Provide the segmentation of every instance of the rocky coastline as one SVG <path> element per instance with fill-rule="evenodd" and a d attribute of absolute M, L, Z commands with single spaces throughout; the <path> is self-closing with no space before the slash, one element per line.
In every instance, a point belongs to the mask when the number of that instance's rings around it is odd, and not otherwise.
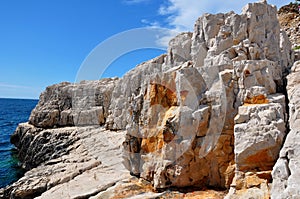
<path fill-rule="evenodd" d="M 283 22 L 283 10 L 278 16 L 276 7 L 263 2 L 250 3 L 244 7 L 241 14 L 231 12 L 224 14 L 205 14 L 197 20 L 192 33 L 181 33 L 170 41 L 167 53 L 139 65 L 121 78 L 109 78 L 96 81 L 85 81 L 75 84 L 65 82 L 50 86 L 42 93 L 38 104 L 32 112 L 27 123 L 19 124 L 10 141 L 17 147 L 22 167 L 28 171 L 21 179 L 5 188 L 0 190 L 0 198 L 26 199 L 33 198 L 45 199 L 60 198 L 104 198 L 225 198 L 229 199 L 242 198 L 297 198 L 300 194 L 300 171 L 300 139 L 300 59 L 299 54 L 293 50 L 299 40 Z"/>

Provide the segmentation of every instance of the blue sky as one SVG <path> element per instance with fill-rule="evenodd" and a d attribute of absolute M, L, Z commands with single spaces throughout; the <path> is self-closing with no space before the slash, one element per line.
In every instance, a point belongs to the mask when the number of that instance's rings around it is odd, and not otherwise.
<path fill-rule="evenodd" d="M 83 62 L 93 49 L 100 44 L 115 35 L 132 29 L 152 26 L 172 29 L 178 31 L 192 31 L 195 19 L 205 12 L 213 13 L 233 10 L 238 13 L 246 3 L 256 1 L 234 0 L 225 1 L 221 0 L 115 0 L 108 1 L 92 0 L 25 0 L 1 0 L 0 5 L 0 22 L 1 26 L 0 37 L 0 97 L 21 98 L 37 98 L 46 86 L 64 81 L 75 82 L 79 70 Z M 142 49 L 133 51 L 114 60 L 102 77 L 115 76 L 121 76 L 136 64 L 154 57 L 164 52 L 161 48 L 157 49 Z M 290 2 L 285 0 L 269 0 L 268 2 L 279 7 Z"/>

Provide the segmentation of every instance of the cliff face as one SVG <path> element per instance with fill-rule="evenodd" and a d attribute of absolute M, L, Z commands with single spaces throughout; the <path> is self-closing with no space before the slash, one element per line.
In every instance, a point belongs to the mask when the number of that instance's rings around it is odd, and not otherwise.
<path fill-rule="evenodd" d="M 299 197 L 300 190 L 298 186 L 300 182 L 300 175 L 299 168 L 300 164 L 299 160 L 300 150 L 300 134 L 299 136 L 300 128 L 300 108 L 299 104 L 300 90 L 300 61 L 296 61 L 294 65 L 291 70 L 291 74 L 287 76 L 288 81 L 287 90 L 288 90 L 289 106 L 289 126 L 291 130 L 287 136 L 284 144 L 280 152 L 279 157 L 272 171 L 273 181 L 272 197 L 276 199 L 283 198 L 288 198 Z"/>
<path fill-rule="evenodd" d="M 287 116 L 286 112 L 285 85 L 284 80 L 288 67 L 292 66 L 292 56 L 291 45 L 285 33 L 280 31 L 276 8 L 263 3 L 255 3 L 246 5 L 241 16 L 234 13 L 212 15 L 206 14 L 198 19 L 193 33 L 184 33 L 171 40 L 168 53 L 162 66 L 162 70 L 146 78 L 129 77 L 134 82 L 136 94 L 129 93 L 132 100 L 124 111 L 130 110 L 132 114 L 118 115 L 112 117 L 125 122 L 119 128 L 126 128 L 125 154 L 126 166 L 132 173 L 152 182 L 155 188 L 198 186 L 205 187 L 230 188 L 237 198 L 251 195 L 253 191 L 257 197 L 268 197 L 272 168 L 276 161 L 286 133 Z M 123 90 L 127 90 L 126 84 L 122 84 Z M 258 190 L 258 186 L 264 187 Z"/>
<path fill-rule="evenodd" d="M 148 197 L 166 197 L 165 193 L 151 193 L 151 189 L 143 189 L 148 186 L 162 190 L 173 187 L 180 188 L 188 187 L 225 189 L 230 190 L 226 198 L 269 198 L 270 194 L 276 199 L 299 194 L 297 168 L 299 156 L 296 152 L 300 149 L 297 144 L 299 109 L 298 101 L 299 85 L 299 62 L 295 63 L 289 74 L 294 61 L 292 46 L 286 33 L 280 29 L 276 7 L 263 3 L 250 3 L 244 7 L 241 16 L 232 12 L 224 14 L 205 14 L 196 21 L 193 33 L 182 33 L 170 41 L 168 53 L 138 66 L 120 79 L 107 79 L 77 84 L 62 83 L 48 87 L 41 97 L 38 105 L 32 112 L 28 123 L 20 125 L 10 139 L 19 150 L 19 155 L 25 169 L 31 169 L 23 178 L 0 192 L 2 198 L 31 198 L 37 196 L 44 198 L 62 197 L 67 198 L 112 198 L 123 189 L 131 189 L 137 185 L 129 180 L 129 173 L 146 180 L 140 190 Z M 224 194 L 214 195 L 221 198 Z"/>

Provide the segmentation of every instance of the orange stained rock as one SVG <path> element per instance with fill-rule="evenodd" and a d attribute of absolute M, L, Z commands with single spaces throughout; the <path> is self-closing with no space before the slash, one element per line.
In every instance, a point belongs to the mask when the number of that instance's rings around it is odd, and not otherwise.
<path fill-rule="evenodd" d="M 144 138 L 142 141 L 141 147 L 143 151 L 144 152 L 148 153 L 153 152 L 160 150 L 163 146 L 166 140 L 168 141 L 173 139 L 172 135 L 171 135 L 167 133 L 164 134 L 163 130 L 156 130 L 158 131 L 157 134 L 154 135 L 147 138 Z M 168 119 L 171 118 L 175 117 L 177 108 L 176 106 L 173 106 L 167 110 L 164 114 L 164 116 L 162 124 L 165 125 Z M 151 129 L 154 130 L 155 132 L 155 129 Z"/>
<path fill-rule="evenodd" d="M 268 183 L 270 182 L 269 175 L 271 176 L 271 171 L 262 171 L 264 172 L 260 172 L 252 173 L 254 172 L 245 173 L 246 176 L 245 176 L 241 178 L 237 179 L 236 184 L 237 182 L 238 187 L 236 187 L 236 191 L 234 195 L 236 199 L 237 198 L 244 198 L 250 194 L 252 194 L 248 191 L 254 188 L 259 188 L 266 191 L 265 192 L 261 198 L 264 199 L 270 199 L 270 192 Z"/>
<path fill-rule="evenodd" d="M 169 107 L 173 106 L 177 104 L 177 101 L 176 92 L 171 90 L 171 89 L 163 85 L 151 83 L 150 94 L 150 102 L 151 106 L 158 104 L 162 105 L 164 107 Z"/>
<path fill-rule="evenodd" d="M 272 154 L 270 154 L 268 150 L 263 150 L 253 155 L 248 157 L 245 161 L 246 164 L 253 165 L 257 165 L 257 168 L 258 166 L 260 170 L 267 170 L 272 169 L 274 158 L 273 156 L 272 158 Z M 240 167 L 242 168 L 240 169 L 248 169 L 246 168 Z"/>
<path fill-rule="evenodd" d="M 154 152 L 159 150 L 163 147 L 164 143 L 163 138 L 163 134 L 161 130 L 156 136 L 152 136 L 148 138 L 144 138 L 142 141 L 141 146 L 143 152 L 148 153 Z"/>
<path fill-rule="evenodd" d="M 246 187 L 249 188 L 253 187 L 257 187 L 261 184 L 263 183 L 267 183 L 267 180 L 263 179 L 260 178 L 255 175 L 251 175 L 253 176 L 247 176 L 245 180 L 246 182 Z"/>
<path fill-rule="evenodd" d="M 222 199 L 226 196 L 227 192 L 226 191 L 206 190 L 195 190 L 195 191 L 183 188 L 181 191 L 176 190 L 172 191 L 173 190 L 168 190 L 160 196 L 156 198 L 163 199 Z M 117 185 L 117 187 L 115 188 L 113 197 L 110 198 L 114 199 L 129 198 L 142 194 L 147 193 L 157 193 L 153 188 L 150 183 L 143 180 L 135 179 L 134 179 L 129 182 L 124 184 Z"/>
<path fill-rule="evenodd" d="M 224 191 L 206 190 L 202 190 L 204 191 L 193 191 L 185 193 L 172 192 L 161 197 L 160 198 L 164 199 L 168 198 L 173 199 L 222 199 L 226 196 L 226 192 Z"/>
<path fill-rule="evenodd" d="M 265 95 L 258 95 L 256 96 L 255 96 L 251 98 L 247 98 L 244 102 L 244 104 L 245 106 L 253 104 L 265 104 L 269 103 L 269 101 L 266 97 Z"/>

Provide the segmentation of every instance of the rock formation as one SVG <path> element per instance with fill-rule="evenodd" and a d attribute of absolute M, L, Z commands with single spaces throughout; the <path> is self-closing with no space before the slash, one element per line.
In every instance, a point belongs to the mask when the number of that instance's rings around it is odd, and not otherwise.
<path fill-rule="evenodd" d="M 279 9 L 278 16 L 280 23 L 282 27 L 286 32 L 289 37 L 289 38 L 293 45 L 293 48 L 300 46 L 300 33 L 299 29 L 300 21 L 300 14 L 298 10 L 298 6 L 296 4 L 290 3 L 289 5 L 283 6 L 283 7 Z"/>
<path fill-rule="evenodd" d="M 127 110 L 131 113 L 131 122 L 124 118 L 127 132 L 125 144 L 126 165 L 132 173 L 152 182 L 155 188 L 198 186 L 207 186 L 221 188 L 230 188 L 238 198 L 240 192 L 251 195 L 251 187 L 265 186 L 259 196 L 268 195 L 268 184 L 271 179 L 271 170 L 276 161 L 286 133 L 286 105 L 284 93 L 284 74 L 292 64 L 292 55 L 291 46 L 286 35 L 280 31 L 280 26 L 276 18 L 277 12 L 276 8 L 264 3 L 255 3 L 246 5 L 241 16 L 231 12 L 232 13 L 214 15 L 206 14 L 197 20 L 193 34 L 184 33 L 171 40 L 168 53 L 162 66 L 158 62 L 156 67 L 162 67 L 162 72 L 153 72 L 152 76 L 146 78 L 140 77 L 130 77 L 131 81 L 137 82 L 133 99 Z M 122 89 L 127 91 L 125 83 Z M 122 80 L 126 81 L 127 75 Z"/>
<path fill-rule="evenodd" d="M 79 84 L 72 84 L 65 82 L 56 85 L 50 86 L 41 94 L 39 103 L 32 112 L 29 119 L 29 123 L 37 127 L 45 128 L 62 127 L 66 126 L 97 125 L 104 124 L 108 115 L 108 108 L 111 101 L 112 90 L 113 90 L 115 83 L 119 80 L 116 78 L 110 78 L 97 81 L 83 81 Z"/>
<path fill-rule="evenodd" d="M 171 40 L 167 54 L 141 64 L 119 79 L 105 79 L 97 81 L 85 81 L 78 84 L 62 83 L 48 87 L 41 95 L 39 103 L 32 112 L 28 123 L 20 124 L 11 139 L 18 149 L 22 166 L 29 171 L 19 181 L 0 191 L 0 196 L 4 198 L 118 198 L 118 194 L 124 194 L 128 197 L 138 194 L 142 197 L 184 197 L 179 193 L 171 192 L 167 189 L 192 187 L 200 189 L 209 188 L 228 191 L 226 198 L 270 198 L 286 198 L 299 195 L 297 166 L 299 157 L 297 139 L 299 117 L 299 61 L 291 69 L 295 56 L 287 34 L 280 27 L 275 6 L 269 5 L 265 2 L 247 4 L 240 15 L 233 12 L 222 14 L 205 14 L 196 21 L 193 33 L 182 33 Z M 207 193 L 221 199 L 227 191 Z M 141 179 L 129 178 L 129 173 Z M 203 193 L 197 192 L 198 196 L 207 197 Z M 153 194 L 152 189 L 163 191 Z"/>
<path fill-rule="evenodd" d="M 285 30 L 289 38 L 292 43 L 292 47 L 295 51 L 295 60 L 300 60 L 300 33 L 299 29 L 300 25 L 300 15 L 297 4 L 290 3 L 289 5 L 286 5 L 279 9 L 278 16 L 279 21 L 283 30 Z"/>
<path fill-rule="evenodd" d="M 300 152 L 300 134 L 299 136 L 300 128 L 300 108 L 299 104 L 300 90 L 300 61 L 296 61 L 294 65 L 291 70 L 291 74 L 287 76 L 288 82 L 287 89 L 288 93 L 289 103 L 289 128 L 291 129 L 280 152 L 279 157 L 273 169 L 272 174 L 273 178 L 272 193 L 272 198 L 276 199 L 283 198 L 295 198 L 299 197 L 300 193 L 299 185 L 300 181 L 300 174 L 299 170 L 300 164 L 299 160 Z"/>

